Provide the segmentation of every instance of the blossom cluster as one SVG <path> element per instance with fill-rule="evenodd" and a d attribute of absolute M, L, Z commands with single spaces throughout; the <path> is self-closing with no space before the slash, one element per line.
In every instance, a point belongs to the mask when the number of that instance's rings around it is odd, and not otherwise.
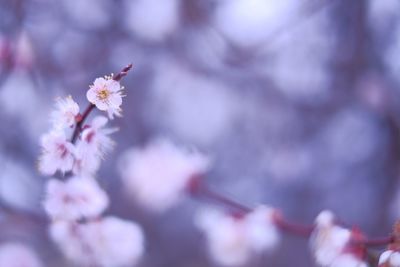
<path fill-rule="evenodd" d="M 105 127 L 110 120 L 121 115 L 122 89 L 119 81 L 126 71 L 114 76 L 96 79 L 87 92 L 86 97 L 90 104 L 88 108 L 82 112 L 79 106 L 70 96 L 62 99 L 58 99 L 54 110 L 51 115 L 52 129 L 41 138 L 42 153 L 39 160 L 39 170 L 42 174 L 60 177 L 50 179 L 46 185 L 46 196 L 43 203 L 44 209 L 51 219 L 50 236 L 67 258 L 79 266 L 102 266 L 106 267 L 131 266 L 137 263 L 144 252 L 145 237 L 139 224 L 112 216 L 102 216 L 110 204 L 110 199 L 97 181 L 95 176 L 106 153 L 112 149 L 114 143 L 109 136 L 117 129 Z M 195 149 L 182 147 L 164 137 L 158 137 L 143 147 L 129 149 L 119 159 L 119 171 L 127 194 L 149 211 L 160 213 L 172 208 L 186 195 L 208 198 L 225 206 L 227 209 L 206 208 L 199 211 L 195 217 L 194 224 L 203 234 L 210 255 L 216 264 L 223 266 L 243 266 L 257 256 L 273 253 L 280 243 L 280 231 L 287 231 L 302 234 L 310 238 L 310 250 L 316 265 L 323 267 L 368 267 L 367 250 L 364 244 L 365 236 L 357 229 L 348 229 L 339 223 L 331 211 L 323 211 L 318 215 L 313 226 L 309 229 L 299 228 L 285 221 L 280 211 L 265 205 L 260 205 L 253 209 L 237 203 L 203 187 L 204 177 L 211 167 L 211 161 L 209 157 Z M 379 267 L 400 267 L 400 246 L 392 246 L 380 256 Z M 89 124 L 84 124 L 90 112 L 96 108 L 109 116 L 95 116 Z M 37 264 L 27 265 L 34 267 L 41 266 L 39 260 L 33 259 Z M 30 254 L 22 248 L 19 253 Z"/>
<path fill-rule="evenodd" d="M 144 147 L 129 149 L 120 159 L 120 173 L 128 194 L 146 209 L 158 212 L 162 212 L 176 205 L 185 193 L 192 193 L 190 186 L 205 174 L 210 169 L 210 159 L 204 155 L 193 149 L 182 148 L 165 138 L 157 138 Z M 279 230 L 287 230 L 280 218 L 281 214 L 277 209 L 262 205 L 254 209 L 235 211 L 226 211 L 209 208 L 200 210 L 195 218 L 195 224 L 204 235 L 212 258 L 220 266 L 242 266 L 250 261 L 254 257 L 263 253 L 272 253 L 279 244 L 280 239 Z M 367 260 L 366 250 L 362 243 L 364 237 L 360 232 L 340 226 L 331 211 L 323 211 L 317 217 L 310 233 L 305 234 L 310 238 L 310 250 L 317 266 L 326 267 L 364 267 L 371 266 Z M 380 255 L 380 267 L 399 267 L 400 252 L 389 250 Z M 217 201 L 221 199 L 212 195 L 210 197 Z M 207 198 L 207 192 L 203 192 L 203 196 Z"/>
<path fill-rule="evenodd" d="M 44 267 L 44 265 L 40 258 L 36 254 L 35 252 L 26 245 L 20 243 L 12 242 L 11 242 L 0 245 L 0 267 L 22 267 L 20 266 L 29 267 Z"/>
<path fill-rule="evenodd" d="M 52 176 L 59 173 L 63 179 L 52 178 L 48 181 L 46 187 L 46 194 L 43 204 L 45 211 L 51 219 L 50 236 L 67 258 L 79 266 L 102 266 L 107 267 L 130 266 L 138 261 L 144 250 L 144 236 L 141 228 L 138 224 L 112 216 L 102 216 L 110 201 L 106 193 L 97 182 L 95 175 L 100 166 L 105 154 L 113 148 L 113 142 L 109 135 L 117 129 L 106 127 L 108 120 L 121 115 L 122 93 L 122 88 L 116 76 L 107 76 L 103 78 L 97 78 L 86 93 L 87 99 L 90 103 L 88 108 L 81 114 L 80 107 L 70 96 L 57 100 L 55 109 L 51 114 L 52 127 L 49 132 L 43 135 L 41 141 L 42 153 L 39 160 L 39 170 L 42 174 Z M 87 124 L 83 124 L 86 118 L 94 108 L 107 113 L 108 117 L 102 116 L 96 116 Z"/>

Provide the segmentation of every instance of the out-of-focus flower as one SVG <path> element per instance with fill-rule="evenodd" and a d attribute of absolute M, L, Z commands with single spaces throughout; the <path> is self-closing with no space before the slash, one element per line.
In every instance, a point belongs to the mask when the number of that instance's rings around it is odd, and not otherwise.
<path fill-rule="evenodd" d="M 126 185 L 127 189 L 141 204 L 155 211 L 163 211 L 174 205 L 179 199 L 183 193 L 190 179 L 195 175 L 202 174 L 206 172 L 210 165 L 207 157 L 194 151 L 189 150 L 178 147 L 166 139 L 161 138 L 152 142 L 146 147 L 142 149 L 133 149 L 125 153 L 121 160 L 120 171 L 122 178 Z"/>
<path fill-rule="evenodd" d="M 22 32 L 18 37 L 15 44 L 15 48 L 14 65 L 18 67 L 24 69 L 24 68 L 28 69 L 32 67 L 34 62 L 34 51 L 31 39 L 30 38 L 26 32 Z"/>
<path fill-rule="evenodd" d="M 50 234 L 53 240 L 58 244 L 65 255 L 71 260 L 82 265 L 88 265 L 93 264 L 106 267 L 112 267 L 133 266 L 139 259 L 144 251 L 144 235 L 140 226 L 133 222 L 126 221 L 115 217 L 106 217 L 101 220 L 80 224 L 73 224 L 65 222 L 56 222 L 51 225 Z"/>
<path fill-rule="evenodd" d="M 391 250 L 386 250 L 388 251 L 383 252 L 380 257 L 379 260 L 379 266 L 382 267 L 400 267 L 400 252 Z"/>
<path fill-rule="evenodd" d="M 71 96 L 69 96 L 65 98 L 58 98 L 57 101 L 56 106 L 56 110 L 52 112 L 51 117 L 54 126 L 58 129 L 63 129 L 69 127 L 73 127 L 76 121 L 76 118 L 79 113 L 79 107 L 77 103 L 73 100 Z"/>
<path fill-rule="evenodd" d="M 58 131 L 53 131 L 44 135 L 43 135 L 41 139 L 42 153 L 39 159 L 39 170 L 42 174 L 47 175 L 53 175 L 58 170 L 64 173 L 71 170 L 73 166 L 74 160 L 74 156 L 75 148 L 73 144 L 66 139 L 65 133 Z"/>
<path fill-rule="evenodd" d="M 128 13 L 124 16 L 126 27 L 136 35 L 141 38 L 147 41 L 154 41 L 152 42 L 162 41 L 172 34 L 178 26 L 179 22 L 179 9 L 180 1 L 176 0 L 165 0 L 161 1 L 155 0 L 145 0 L 131 1 L 125 1 L 126 5 L 125 11 Z"/>
<path fill-rule="evenodd" d="M 274 218 L 274 210 L 264 206 L 260 206 L 252 212 L 242 217 L 237 218 L 216 210 L 211 209 L 200 212 L 197 218 L 196 223 L 201 230 L 206 234 L 210 252 L 215 261 L 222 265 L 231 266 L 241 265 L 247 262 L 252 255 L 266 251 L 270 251 L 275 248 L 279 241 L 279 235 L 276 227 L 273 222 Z"/>
<path fill-rule="evenodd" d="M 54 179 L 49 181 L 47 185 L 47 195 L 44 204 L 46 212 L 54 219 L 75 220 L 83 218 L 89 218 L 99 216 L 107 207 L 109 202 L 107 196 L 94 179 L 90 178 L 73 177 L 64 182 Z"/>
<path fill-rule="evenodd" d="M 112 149 L 114 145 L 114 143 L 108 135 L 116 131 L 116 128 L 103 128 L 109 120 L 103 116 L 96 116 L 92 121 L 89 127 L 83 130 L 81 138 L 78 143 L 76 147 L 76 151 L 75 155 L 76 159 L 74 166 L 74 173 L 83 175 L 92 174 L 97 171 L 100 166 L 100 161 L 104 154 Z"/>
<path fill-rule="evenodd" d="M 31 249 L 24 245 L 17 243 L 7 243 L 0 246 L 0 267 L 40 267 L 44 266 L 38 256 Z"/>
<path fill-rule="evenodd" d="M 232 1 L 219 1 L 216 11 L 215 20 L 217 27 L 221 30 L 223 34 L 236 43 L 240 45 L 249 46 L 256 45 L 266 41 L 266 39 L 282 27 L 287 22 L 289 18 L 296 14 L 298 5 L 297 1 L 289 0 L 276 1 L 272 0 L 236 0 Z"/>
<path fill-rule="evenodd" d="M 101 78 L 96 79 L 93 84 L 87 92 L 87 98 L 89 102 L 95 105 L 99 110 L 106 111 L 110 119 L 113 119 L 114 115 L 121 116 L 121 109 L 120 107 L 122 103 L 122 88 L 119 82 L 114 80 L 110 77 Z"/>
<path fill-rule="evenodd" d="M 330 267 L 368 267 L 367 263 L 362 260 L 351 254 L 342 254 L 336 258 L 335 259 L 329 266 Z"/>
<path fill-rule="evenodd" d="M 343 255 L 345 249 L 351 238 L 351 232 L 347 229 L 335 225 L 334 220 L 334 215 L 329 211 L 322 211 L 318 216 L 316 220 L 316 226 L 314 231 L 311 237 L 311 248 L 317 264 L 321 266 L 333 266 L 332 264 L 340 257 Z"/>
<path fill-rule="evenodd" d="M 105 217 L 102 221 L 93 223 L 88 225 L 87 235 L 92 244 L 92 248 L 97 260 L 101 266 L 132 266 L 139 258 L 143 254 L 144 248 L 144 236 L 140 227 L 134 223 L 114 217 Z"/>

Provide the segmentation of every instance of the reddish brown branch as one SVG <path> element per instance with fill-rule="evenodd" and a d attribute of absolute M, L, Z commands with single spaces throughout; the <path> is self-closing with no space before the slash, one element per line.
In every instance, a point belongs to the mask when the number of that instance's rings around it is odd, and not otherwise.
<path fill-rule="evenodd" d="M 125 76 L 126 76 L 129 71 L 133 66 L 134 65 L 130 64 L 128 65 L 119 72 L 118 74 L 114 75 L 113 80 L 118 81 L 119 81 Z"/>
<path fill-rule="evenodd" d="M 355 244 L 362 245 L 368 247 L 380 246 L 384 246 L 389 244 L 393 242 L 395 240 L 393 236 L 389 236 L 385 237 L 381 237 L 372 239 L 369 239 L 361 241 L 355 241 L 354 240 Z"/>
<path fill-rule="evenodd" d="M 212 201 L 228 208 L 243 215 L 247 213 L 252 212 L 253 209 L 236 201 L 225 196 L 217 192 L 212 190 L 202 183 L 204 177 L 198 176 L 194 176 L 190 181 L 187 187 L 187 191 L 194 197 L 201 198 Z M 301 224 L 290 221 L 284 217 L 281 213 L 277 212 L 275 218 L 275 222 L 277 226 L 283 231 L 294 235 L 308 238 L 312 233 L 314 229 L 314 225 L 309 225 Z M 388 237 L 383 237 L 359 240 L 353 240 L 353 244 L 357 246 L 367 247 L 376 246 L 384 246 L 394 242 L 394 236 L 390 236 Z"/>
<path fill-rule="evenodd" d="M 314 229 L 314 225 L 307 225 L 295 223 L 288 220 L 283 217 L 283 215 L 279 214 L 275 217 L 275 222 L 278 227 L 282 230 L 292 234 L 299 235 L 297 236 L 309 237 Z"/>

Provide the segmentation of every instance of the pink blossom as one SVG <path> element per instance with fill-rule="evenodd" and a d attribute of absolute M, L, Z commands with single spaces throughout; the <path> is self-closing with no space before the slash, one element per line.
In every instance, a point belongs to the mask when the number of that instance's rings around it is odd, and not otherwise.
<path fill-rule="evenodd" d="M 73 144 L 67 140 L 64 133 L 59 131 L 54 131 L 49 133 L 42 136 L 41 142 L 42 150 L 42 154 L 39 159 L 39 170 L 42 174 L 47 175 L 54 175 L 57 170 L 61 171 L 63 173 L 72 170 L 73 165 L 74 161 L 74 155 L 75 148 Z"/>
<path fill-rule="evenodd" d="M 385 250 L 381 255 L 379 259 L 379 266 L 392 267 L 400 267 L 400 252 L 391 250 Z"/>
<path fill-rule="evenodd" d="M 335 259 L 329 266 L 330 267 L 368 267 L 367 263 L 358 258 L 353 255 L 349 254 L 342 254 L 336 258 Z"/>
<path fill-rule="evenodd" d="M 87 92 L 87 97 L 88 101 L 95 105 L 99 110 L 106 111 L 110 119 L 113 119 L 114 115 L 119 116 L 121 115 L 121 109 L 120 107 L 122 103 L 122 89 L 119 82 L 114 80 L 109 77 L 103 78 L 97 78 L 94 82 L 90 87 L 90 88 Z"/>
<path fill-rule="evenodd" d="M 316 220 L 316 226 L 310 240 L 311 246 L 312 251 L 315 258 L 316 263 L 321 266 L 331 266 L 337 259 L 343 255 L 345 247 L 349 242 L 351 237 L 351 233 L 349 230 L 336 225 L 334 221 L 334 215 L 329 211 L 322 211 L 318 216 Z"/>
<path fill-rule="evenodd" d="M 132 149 L 125 153 L 120 162 L 120 173 L 128 191 L 139 202 L 146 207 L 156 211 L 163 211 L 174 205 L 179 199 L 183 193 L 191 177 L 197 174 L 203 174 L 209 169 L 209 160 L 203 155 L 194 151 L 178 147 L 166 139 L 157 139 L 144 148 L 140 149 Z"/>
<path fill-rule="evenodd" d="M 83 130 L 81 137 L 77 145 L 75 154 L 76 160 L 74 167 L 74 173 L 83 175 L 92 174 L 97 171 L 100 166 L 100 162 L 104 154 L 111 150 L 115 144 L 112 140 L 108 135 L 118 130 L 114 128 L 106 128 L 104 127 L 108 121 L 107 117 L 102 116 L 98 116 L 94 118 L 89 126 Z"/>
<path fill-rule="evenodd" d="M 94 179 L 90 178 L 73 177 L 64 182 L 53 179 L 48 182 L 47 187 L 47 193 L 44 205 L 46 212 L 54 219 L 75 220 L 85 218 L 95 217 L 101 214 L 107 207 L 109 202 L 107 196 Z"/>
<path fill-rule="evenodd" d="M 274 210 L 265 206 L 261 206 L 252 212 L 242 217 L 237 218 L 221 212 L 217 210 L 209 209 L 200 212 L 196 221 L 197 226 L 204 232 L 207 238 L 209 250 L 211 255 L 216 262 L 222 265 L 229 266 L 233 266 L 242 265 L 248 261 L 255 254 L 273 250 L 277 245 L 279 241 L 278 231 L 273 221 Z"/>
<path fill-rule="evenodd" d="M 65 222 L 59 222 L 53 223 L 50 229 L 50 234 L 52 238 L 60 247 L 66 256 L 71 260 L 82 265 L 97 265 L 105 267 L 112 267 L 133 266 L 140 258 L 144 251 L 144 235 L 139 225 L 135 223 L 114 217 L 106 217 L 100 220 L 79 224 L 73 224 Z"/>
<path fill-rule="evenodd" d="M 70 127 L 73 127 L 76 121 L 76 117 L 79 113 L 79 107 L 77 103 L 73 100 L 71 96 L 69 96 L 65 98 L 58 98 L 56 104 L 56 110 L 52 112 L 51 116 L 53 124 L 57 129 L 62 129 Z"/>
<path fill-rule="evenodd" d="M 36 254 L 36 253 L 26 246 L 18 243 L 7 243 L 0 246 L 0 267 L 40 267 L 44 266 L 41 261 Z"/>

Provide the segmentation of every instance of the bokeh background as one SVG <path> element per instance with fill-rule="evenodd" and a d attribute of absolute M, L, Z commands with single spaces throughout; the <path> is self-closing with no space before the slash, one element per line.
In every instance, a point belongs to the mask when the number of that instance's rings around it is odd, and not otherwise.
<path fill-rule="evenodd" d="M 111 122 L 121 130 L 113 136 L 117 143 L 116 149 L 106 157 L 98 177 L 113 202 L 107 213 L 137 221 L 143 226 L 147 237 L 146 254 L 138 266 L 148 267 L 199 267 L 215 265 L 208 255 L 202 235 L 193 225 L 193 214 L 202 203 L 187 198 L 181 205 L 161 215 L 144 210 L 123 192 L 117 166 L 119 155 L 129 147 L 143 145 L 154 137 L 162 135 L 195 147 L 211 156 L 214 165 L 206 180 L 213 188 L 248 205 L 269 204 L 281 209 L 294 221 L 310 223 L 322 209 L 332 209 L 347 225 L 358 225 L 371 236 L 386 235 L 400 214 L 400 74 L 400 0 L 94 0 L 0 0 L 0 235 L 0 242 L 17 240 L 33 246 L 47 266 L 70 266 L 48 238 L 46 225 L 31 218 L 42 215 L 43 185 L 47 178 L 40 176 L 36 169 L 40 135 L 49 128 L 48 115 L 57 96 L 71 95 L 84 107 L 87 87 L 96 77 L 118 71 L 129 63 L 134 63 L 134 70 L 122 81 L 127 90 L 123 105 L 123 118 Z M 307 240 L 286 235 L 279 249 L 274 253 L 254 260 L 247 266 L 312 266 Z"/>

